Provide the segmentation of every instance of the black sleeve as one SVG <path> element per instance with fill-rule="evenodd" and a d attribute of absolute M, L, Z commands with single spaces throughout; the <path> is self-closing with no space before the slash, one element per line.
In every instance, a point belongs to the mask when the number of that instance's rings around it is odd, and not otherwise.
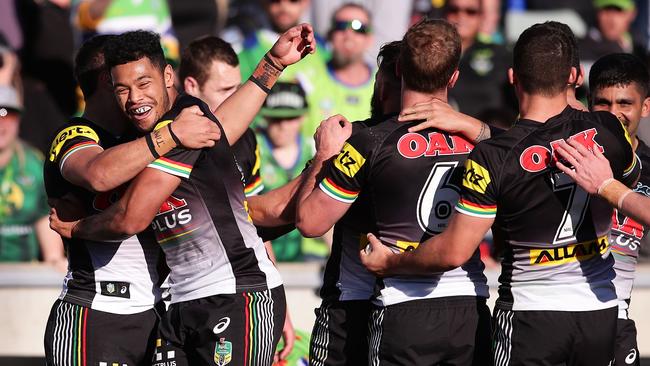
<path fill-rule="evenodd" d="M 260 237 L 265 242 L 274 240 L 294 230 L 296 224 L 292 223 L 281 226 L 273 227 L 266 227 L 256 226 L 257 232 Z"/>

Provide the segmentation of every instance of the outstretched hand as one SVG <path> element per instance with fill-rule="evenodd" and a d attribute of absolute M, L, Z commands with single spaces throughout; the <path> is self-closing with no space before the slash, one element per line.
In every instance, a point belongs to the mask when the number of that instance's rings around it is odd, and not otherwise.
<path fill-rule="evenodd" d="M 377 239 L 375 235 L 369 233 L 367 237 L 369 241 L 368 245 L 360 251 L 360 256 L 362 264 L 372 273 L 379 277 L 384 277 L 390 274 L 389 261 L 391 257 L 398 255 L 392 252 L 387 246 L 383 245 L 379 239 Z"/>
<path fill-rule="evenodd" d="M 315 52 L 316 48 L 316 43 L 312 25 L 303 23 L 291 28 L 282 34 L 270 50 L 268 55 L 275 64 L 283 68 L 296 63 L 309 54 Z"/>
<path fill-rule="evenodd" d="M 560 161 L 556 161 L 556 166 L 575 181 L 581 187 L 590 194 L 597 194 L 600 187 L 607 181 L 613 179 L 612 171 L 609 162 L 601 152 L 597 149 L 589 150 L 579 143 L 571 139 L 568 143 L 562 141 L 554 150 L 571 165 L 573 169 L 564 164 Z"/>

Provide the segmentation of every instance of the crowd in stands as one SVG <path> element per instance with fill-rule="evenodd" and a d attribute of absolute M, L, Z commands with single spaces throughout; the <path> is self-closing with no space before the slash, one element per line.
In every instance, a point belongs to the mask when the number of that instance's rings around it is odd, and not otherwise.
<path fill-rule="evenodd" d="M 71 116 L 80 115 L 84 108 L 82 95 L 73 77 L 73 58 L 80 43 L 97 34 L 114 34 L 141 28 L 159 33 L 168 62 L 176 69 L 193 41 L 206 36 L 218 36 L 231 43 L 238 56 L 237 60 L 214 62 L 216 80 L 198 80 L 181 72 L 177 80 L 178 87 L 193 95 L 205 92 L 205 87 L 230 93 L 250 76 L 258 62 L 283 32 L 303 21 L 310 21 L 318 34 L 317 52 L 298 64 L 289 67 L 268 97 L 253 126 L 258 149 L 260 181 L 246 190 L 247 195 L 264 192 L 283 185 L 300 174 L 314 152 L 312 136 L 321 121 L 334 114 L 342 114 L 352 122 L 370 118 L 378 48 L 384 43 L 401 38 L 409 25 L 426 16 L 444 18 L 456 26 L 462 41 L 460 76 L 450 95 L 450 104 L 459 111 L 493 125 L 506 128 L 516 119 L 518 107 L 507 73 L 512 61 L 510 30 L 533 17 L 522 29 L 555 15 L 572 20 L 568 23 L 579 37 L 580 60 L 586 76 L 595 60 L 609 53 L 632 53 L 647 61 L 650 47 L 650 10 L 647 0 L 576 0 L 554 1 L 530 0 L 361 0 L 357 1 L 291 0 L 13 0 L 0 2 L 0 262 L 44 261 L 64 272 L 67 265 L 61 238 L 48 227 L 49 208 L 43 187 L 42 161 L 49 156 L 52 133 Z M 307 239 L 295 231 L 271 242 L 278 261 L 324 260 L 327 256 L 330 238 Z M 586 85 L 578 89 L 578 98 L 586 98 Z"/>

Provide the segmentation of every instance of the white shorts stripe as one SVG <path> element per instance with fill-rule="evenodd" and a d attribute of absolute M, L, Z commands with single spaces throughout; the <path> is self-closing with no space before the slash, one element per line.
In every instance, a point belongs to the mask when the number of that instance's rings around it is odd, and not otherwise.
<path fill-rule="evenodd" d="M 509 366 L 512 348 L 513 319 L 514 313 L 512 310 L 507 310 L 495 309 L 495 318 L 496 318 L 493 338 L 494 340 L 494 350 L 495 366 Z"/>
<path fill-rule="evenodd" d="M 372 366 L 379 366 L 380 362 L 380 348 L 382 336 L 383 327 L 382 325 L 384 317 L 385 311 L 385 307 L 380 309 L 373 309 L 371 316 L 371 320 L 369 328 L 369 364 Z"/>

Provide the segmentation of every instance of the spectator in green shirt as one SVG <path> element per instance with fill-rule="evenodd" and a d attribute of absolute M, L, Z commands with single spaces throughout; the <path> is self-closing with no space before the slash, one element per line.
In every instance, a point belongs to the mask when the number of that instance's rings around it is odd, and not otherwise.
<path fill-rule="evenodd" d="M 48 215 L 49 209 L 43 183 L 43 158 L 39 152 L 18 139 L 18 135 L 22 106 L 16 90 L 8 85 L 0 85 L 0 262 L 24 262 L 35 261 L 40 258 L 62 271 L 67 269 L 67 261 L 64 255 L 63 246 L 60 236 L 49 228 Z"/>
<path fill-rule="evenodd" d="M 260 173 L 264 187 L 263 193 L 285 185 L 301 173 L 309 160 L 313 157 L 314 151 L 313 139 L 303 137 L 300 131 L 308 109 L 308 104 L 303 90 L 298 83 L 278 82 L 272 89 L 261 110 L 260 114 L 265 123 L 265 127 L 260 129 L 257 135 L 261 161 Z M 304 238 L 295 230 L 271 242 L 277 261 L 299 261 L 313 259 L 324 259 L 330 251 L 324 242 L 311 239 Z"/>
<path fill-rule="evenodd" d="M 375 68 L 364 61 L 364 55 L 373 45 L 374 39 L 371 27 L 371 14 L 367 9 L 358 4 L 349 3 L 341 6 L 333 13 L 328 39 L 332 48 L 332 59 L 315 73 L 309 74 L 301 70 L 297 72 L 297 78 L 305 90 L 310 107 L 308 116 L 303 128 L 303 132 L 306 137 L 311 137 L 321 121 L 335 114 L 341 114 L 351 121 L 364 120 L 370 117 L 370 103 L 374 86 Z"/>

